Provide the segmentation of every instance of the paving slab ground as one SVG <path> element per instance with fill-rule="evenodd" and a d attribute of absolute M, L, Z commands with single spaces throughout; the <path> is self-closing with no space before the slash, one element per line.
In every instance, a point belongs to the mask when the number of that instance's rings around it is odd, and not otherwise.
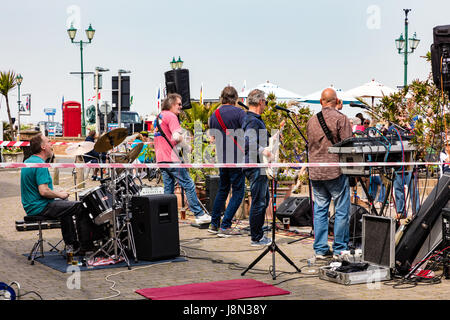
<path fill-rule="evenodd" d="M 24 254 L 28 253 L 37 237 L 37 231 L 18 232 L 15 227 L 15 221 L 22 220 L 24 213 L 20 200 L 20 172 L 16 170 L 1 170 L 0 177 L 0 282 L 8 283 L 19 282 L 22 293 L 31 292 L 21 298 L 21 301 L 42 299 L 48 301 L 85 301 L 89 300 L 104 301 L 149 301 L 134 291 L 139 289 L 224 280 L 249 278 L 275 285 L 291 293 L 287 295 L 241 300 L 250 303 L 266 301 L 283 301 L 289 309 L 294 305 L 287 301 L 309 301 L 314 309 L 317 301 L 324 302 L 326 306 L 332 301 L 345 301 L 349 300 L 395 302 L 410 300 L 449 300 L 450 280 L 442 279 L 439 283 L 433 284 L 400 285 L 398 281 L 367 283 L 347 286 L 318 279 L 318 265 L 308 266 L 307 261 L 313 254 L 311 237 L 291 243 L 309 234 L 311 228 L 299 228 L 298 233 L 277 232 L 276 242 L 281 250 L 301 269 L 300 274 L 278 254 L 269 253 L 242 277 L 241 273 L 265 250 L 250 246 L 250 238 L 247 234 L 228 238 L 220 238 L 204 230 L 191 226 L 192 216 L 188 215 L 186 220 L 179 220 L 179 226 L 181 254 L 188 261 L 139 267 L 129 270 L 125 267 L 121 268 L 85 271 L 79 274 L 79 287 L 70 284 L 72 273 L 62 273 L 47 267 L 38 262 L 31 266 Z M 45 237 L 56 242 L 60 237 L 60 229 L 43 230 Z M 70 172 L 62 172 L 60 176 L 60 186 L 70 186 L 72 177 Z M 248 226 L 248 221 L 244 220 L 237 227 Z M 276 279 L 271 279 L 274 269 L 276 273 Z M 184 301 L 178 308 L 189 305 Z M 275 256 L 275 267 L 272 261 Z"/>

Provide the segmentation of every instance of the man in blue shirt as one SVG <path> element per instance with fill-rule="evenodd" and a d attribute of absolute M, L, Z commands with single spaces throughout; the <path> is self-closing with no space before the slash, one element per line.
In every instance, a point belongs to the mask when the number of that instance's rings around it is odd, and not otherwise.
<path fill-rule="evenodd" d="M 89 239 L 90 235 L 88 215 L 84 210 L 82 203 L 78 201 L 70 201 L 66 200 L 69 196 L 68 192 L 54 190 L 52 180 L 48 168 L 32 168 L 31 167 L 21 169 L 21 192 L 22 204 L 25 211 L 29 216 L 33 216 L 37 215 L 46 217 L 50 219 L 59 219 L 61 223 L 61 231 L 66 247 L 67 252 L 73 251 L 81 246 L 81 250 L 85 251 L 91 249 L 92 243 Z M 41 133 L 39 133 L 30 140 L 30 147 L 32 155 L 23 163 L 45 163 L 47 159 L 51 158 L 53 154 L 52 146 L 48 138 Z M 76 227 L 73 221 L 74 216 L 76 219 Z M 80 244 L 77 239 L 77 229 L 80 242 Z"/>
<path fill-rule="evenodd" d="M 218 161 L 220 163 L 234 163 L 242 161 L 244 144 L 242 140 L 243 133 L 242 126 L 245 115 L 245 111 L 235 106 L 238 98 L 238 94 L 235 88 L 231 86 L 226 86 L 221 93 L 221 101 L 222 105 L 213 113 L 209 119 L 209 133 L 215 142 Z M 231 228 L 232 220 L 244 197 L 245 189 L 245 178 L 241 168 L 219 168 L 219 188 L 215 199 L 211 216 L 211 223 L 208 231 L 212 233 L 217 233 L 219 237 L 227 237 L 241 233 L 237 230 Z M 232 189 L 232 195 L 226 209 L 221 224 L 220 221 L 221 213 L 225 205 L 226 200 L 231 189 Z"/>
<path fill-rule="evenodd" d="M 261 117 L 261 115 L 267 105 L 264 92 L 256 88 L 250 92 L 247 98 L 249 109 L 244 119 L 243 128 L 245 132 L 245 163 L 262 163 L 263 156 L 273 160 L 273 156 L 268 147 L 269 143 L 269 136 L 264 122 Z M 251 241 L 252 246 L 270 245 L 272 240 L 264 235 L 263 228 L 265 217 L 265 213 L 269 203 L 270 198 L 269 187 L 269 182 L 266 174 L 264 168 L 249 168 L 243 170 L 250 183 L 251 197 L 252 198 L 249 217 Z"/>

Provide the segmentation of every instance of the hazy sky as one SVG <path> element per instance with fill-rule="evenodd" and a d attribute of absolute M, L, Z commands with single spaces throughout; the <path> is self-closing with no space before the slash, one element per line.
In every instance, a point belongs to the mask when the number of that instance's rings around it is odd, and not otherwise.
<path fill-rule="evenodd" d="M 71 20 L 79 27 L 76 40 L 87 40 L 84 30 L 91 24 L 96 31 L 93 42 L 84 49 L 84 71 L 94 71 L 96 66 L 109 68 L 103 79 L 103 98 L 111 102 L 111 77 L 117 75 L 117 69 L 131 69 L 131 91 L 134 98 L 133 110 L 144 116 L 156 110 L 156 92 L 160 84 L 164 87 L 164 72 L 170 69 L 169 63 L 173 56 L 183 58 L 185 68 L 189 69 L 191 98 L 198 98 L 202 82 L 205 98 L 217 98 L 224 87 L 231 82 L 239 92 L 246 80 L 247 90 L 268 80 L 286 89 L 304 96 L 331 85 L 346 91 L 374 79 L 393 88 L 403 84 L 403 57 L 397 53 L 394 41 L 404 30 L 404 8 L 413 9 L 409 14 L 409 34 L 416 32 L 421 41 L 415 53 L 409 56 L 408 79 L 425 79 L 431 70 L 423 58 L 432 43 L 432 30 L 434 26 L 450 24 L 450 2 L 445 0 L 425 1 L 407 0 L 360 0 L 272 1 L 240 0 L 216 1 L 212 0 L 130 1 L 103 0 L 79 1 L 21 0 L 23 1 L 3 1 L 0 12 L 0 71 L 12 70 L 23 75 L 22 93 L 32 93 L 32 117 L 22 117 L 22 123 L 46 119 L 44 108 L 53 107 L 57 109 L 56 120 L 61 120 L 61 99 L 81 101 L 81 82 L 79 77 L 69 73 L 80 71 L 80 49 L 70 41 L 66 31 Z M 85 81 L 86 108 L 88 98 L 93 96 L 93 76 L 87 75 Z M 12 116 L 17 114 L 17 90 L 10 93 Z M 2 97 L 0 115 L 3 120 L 7 119 L 5 101 Z"/>

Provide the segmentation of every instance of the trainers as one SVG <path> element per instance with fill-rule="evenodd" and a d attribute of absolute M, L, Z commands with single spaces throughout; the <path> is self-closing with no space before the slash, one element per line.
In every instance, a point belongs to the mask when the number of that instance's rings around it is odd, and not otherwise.
<path fill-rule="evenodd" d="M 229 237 L 235 235 L 241 235 L 241 234 L 240 230 L 233 228 L 229 227 L 231 228 L 224 229 L 220 228 L 217 235 L 219 236 L 217 237 Z"/>
<path fill-rule="evenodd" d="M 251 241 L 251 246 L 267 246 L 271 245 L 272 241 L 271 239 L 266 237 L 267 236 L 263 236 L 259 241 Z"/>
<path fill-rule="evenodd" d="M 219 230 L 220 229 L 212 224 L 211 223 L 208 229 L 208 232 L 215 234 L 217 234 Z"/>
<path fill-rule="evenodd" d="M 195 222 L 198 224 L 207 224 L 211 222 L 211 217 L 209 215 L 205 214 L 204 214 L 200 216 L 196 216 Z"/>
<path fill-rule="evenodd" d="M 333 255 L 331 251 L 327 251 L 326 253 L 322 254 L 317 254 L 317 253 L 314 255 L 315 259 L 324 260 L 329 259 L 333 257 Z"/>

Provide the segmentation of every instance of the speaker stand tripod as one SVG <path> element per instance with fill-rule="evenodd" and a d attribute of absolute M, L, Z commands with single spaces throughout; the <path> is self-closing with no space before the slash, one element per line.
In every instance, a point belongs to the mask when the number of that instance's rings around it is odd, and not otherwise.
<path fill-rule="evenodd" d="M 246 272 L 255 266 L 267 253 L 272 252 L 272 263 L 273 269 L 272 279 L 274 280 L 276 279 L 275 256 L 276 251 L 290 264 L 296 269 L 296 271 L 300 273 L 301 271 L 283 252 L 277 245 L 275 240 L 276 220 L 276 196 L 277 184 L 276 177 L 278 173 L 278 169 L 276 169 L 272 182 L 272 211 L 273 215 L 272 220 L 272 241 L 271 243 L 260 256 L 255 259 L 247 268 L 247 269 L 242 272 L 241 275 L 244 276 Z"/>

